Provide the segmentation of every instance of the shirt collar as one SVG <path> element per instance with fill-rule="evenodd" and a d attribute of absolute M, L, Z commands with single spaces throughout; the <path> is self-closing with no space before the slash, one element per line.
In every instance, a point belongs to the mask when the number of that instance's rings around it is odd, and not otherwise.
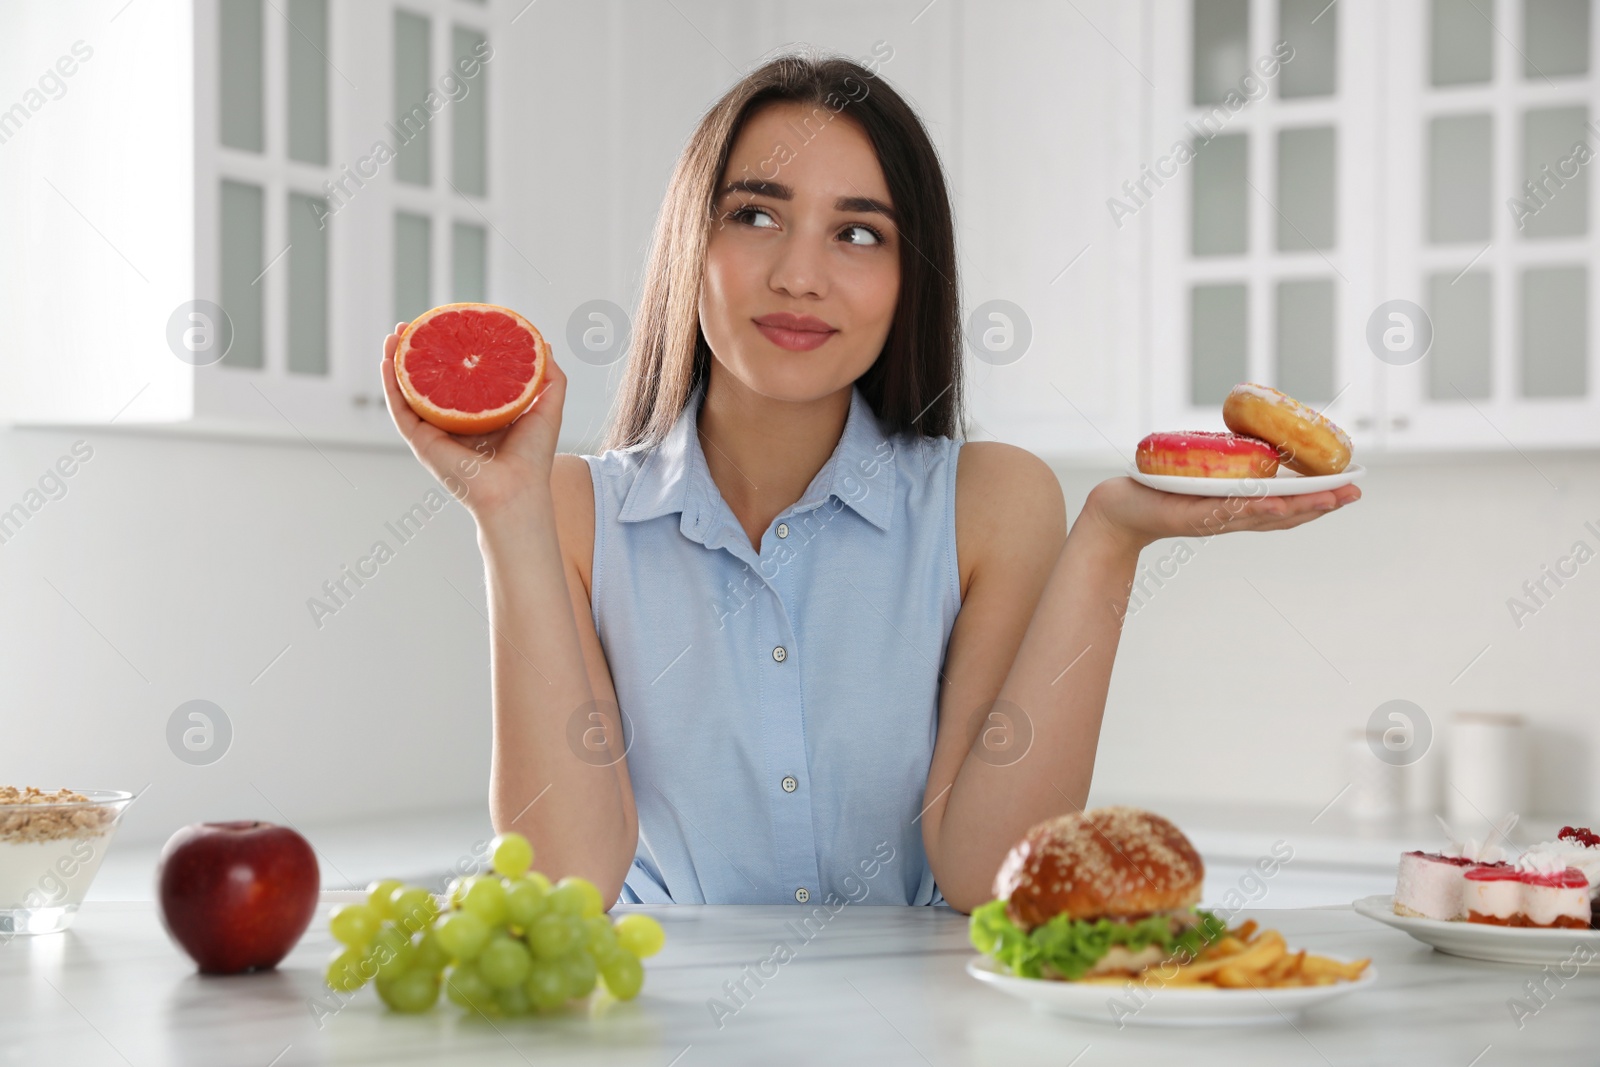
<path fill-rule="evenodd" d="M 737 522 L 711 477 L 698 439 L 697 420 L 706 385 L 702 382 L 695 390 L 667 436 L 649 452 L 617 515 L 620 522 L 639 521 L 681 512 L 680 530 L 692 539 L 705 544 L 723 524 L 737 528 Z M 834 495 L 881 531 L 889 530 L 896 494 L 895 448 L 858 386 L 852 386 L 849 412 L 841 437 L 830 457 L 790 511 L 797 513 L 814 509 Z"/>

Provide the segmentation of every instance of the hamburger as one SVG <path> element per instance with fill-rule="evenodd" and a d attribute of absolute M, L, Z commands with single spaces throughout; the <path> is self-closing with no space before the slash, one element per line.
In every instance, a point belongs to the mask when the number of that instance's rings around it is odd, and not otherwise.
<path fill-rule="evenodd" d="M 995 899 L 972 911 L 969 934 L 976 949 L 999 960 L 1016 976 L 1070 981 L 1100 975 L 1135 975 L 1145 967 L 1166 961 L 1187 962 L 1225 932 L 1225 922 L 1197 907 L 1204 875 L 1204 863 L 1186 836 L 1164 817 L 1132 807 L 1112 806 L 1056 817 L 1037 824 L 1012 848 L 998 870 L 994 884 Z"/>

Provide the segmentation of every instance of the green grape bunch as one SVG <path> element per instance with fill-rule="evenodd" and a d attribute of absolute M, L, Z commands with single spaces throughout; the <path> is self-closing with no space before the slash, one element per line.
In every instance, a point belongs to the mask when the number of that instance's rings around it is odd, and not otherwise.
<path fill-rule="evenodd" d="M 600 983 L 617 1000 L 629 1000 L 638 995 L 645 977 L 641 960 L 660 952 L 665 938 L 659 922 L 644 914 L 628 914 L 613 922 L 594 883 L 571 875 L 553 883 L 531 867 L 534 851 L 524 835 L 509 831 L 491 841 L 492 872 L 453 880 L 444 911 L 428 890 L 390 879 L 372 883 L 365 902 L 340 906 L 331 911 L 328 930 L 341 945 L 325 970 L 327 986 L 339 993 L 352 993 L 371 981 L 383 1003 L 398 1013 L 429 1011 L 443 991 L 451 1001 L 471 1012 L 497 1017 L 554 1011 L 589 995 Z"/>

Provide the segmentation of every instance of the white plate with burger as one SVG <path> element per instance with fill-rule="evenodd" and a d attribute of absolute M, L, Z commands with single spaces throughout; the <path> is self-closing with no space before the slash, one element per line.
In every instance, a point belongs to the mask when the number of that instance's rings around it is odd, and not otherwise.
<path fill-rule="evenodd" d="M 1377 968 L 1367 965 L 1359 979 L 1318 986 L 1231 989 L 1213 987 L 1157 986 L 1153 979 L 1148 987 L 1134 976 L 1121 985 L 1025 978 L 1003 973 L 1004 965 L 987 956 L 978 956 L 967 962 L 967 973 L 1001 991 L 1029 1002 L 1036 1011 L 1084 1021 L 1109 1023 L 1120 1028 L 1131 1025 L 1150 1026 L 1207 1027 L 1270 1025 L 1292 1021 L 1304 1010 L 1370 986 L 1378 980 Z M 1346 965 L 1352 962 L 1338 957 L 1324 957 Z"/>
<path fill-rule="evenodd" d="M 1197 907 L 1205 865 L 1187 838 L 1167 819 L 1138 809 L 1116 806 L 1060 816 L 1038 824 L 1010 851 L 995 877 L 995 899 L 973 910 L 968 934 L 980 953 L 965 968 L 974 978 L 1029 1003 L 1038 1011 L 1119 1026 L 1232 1026 L 1287 1022 L 1308 1008 L 1377 982 L 1370 960 L 1353 961 L 1289 950 L 1278 931 L 1257 931 L 1254 920 L 1230 929 L 1218 916 Z"/>

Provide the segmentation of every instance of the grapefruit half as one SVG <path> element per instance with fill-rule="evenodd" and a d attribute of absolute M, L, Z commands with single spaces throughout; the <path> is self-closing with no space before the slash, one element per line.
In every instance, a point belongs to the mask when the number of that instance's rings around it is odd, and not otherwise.
<path fill-rule="evenodd" d="M 511 309 L 485 303 L 453 303 L 434 308 L 414 318 L 401 334 L 393 361 L 399 387 L 415 413 L 438 428 L 454 434 L 475 435 L 491 432 L 510 424 L 530 406 L 541 387 L 550 353 L 549 344 L 529 321 Z"/>

